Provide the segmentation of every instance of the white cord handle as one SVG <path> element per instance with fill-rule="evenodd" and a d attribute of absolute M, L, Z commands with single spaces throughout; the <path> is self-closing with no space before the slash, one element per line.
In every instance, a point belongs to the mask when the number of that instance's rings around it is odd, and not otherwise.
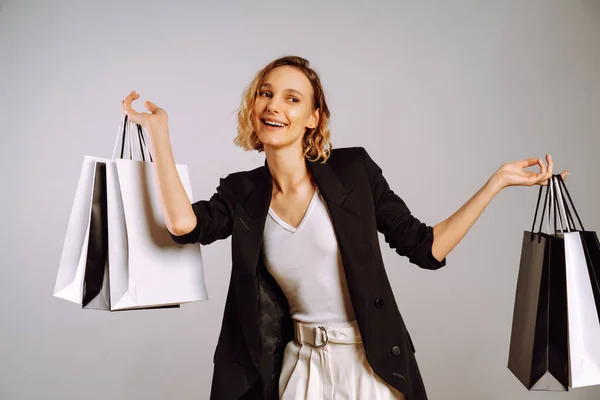
<path fill-rule="evenodd" d="M 122 140 L 124 133 L 125 135 L 124 128 L 124 123 L 126 115 L 126 113 L 122 112 L 118 128 L 117 137 L 116 137 L 114 146 L 111 160 L 115 160 L 117 153 L 117 149 L 119 148 L 119 144 Z"/>
<path fill-rule="evenodd" d="M 571 232 L 567 219 L 566 212 L 564 208 L 564 204 L 562 195 L 562 191 L 559 185 L 559 184 L 558 180 L 554 177 L 552 177 L 552 181 L 556 189 L 559 206 L 559 211 L 561 216 L 562 217 L 558 219 L 561 220 L 561 233 L 563 233 L 562 230 L 562 220 L 566 221 L 566 226 L 567 232 Z"/>
<path fill-rule="evenodd" d="M 130 120 L 125 112 L 122 112 L 119 124 L 117 135 L 113 149 L 112 160 L 119 158 L 141 161 L 139 160 L 147 160 L 152 161 L 152 158 L 147 138 L 142 127 Z M 126 141 L 128 143 L 129 151 L 129 158 L 126 158 L 124 154 Z M 138 145 L 134 144 L 136 135 L 138 138 Z"/>

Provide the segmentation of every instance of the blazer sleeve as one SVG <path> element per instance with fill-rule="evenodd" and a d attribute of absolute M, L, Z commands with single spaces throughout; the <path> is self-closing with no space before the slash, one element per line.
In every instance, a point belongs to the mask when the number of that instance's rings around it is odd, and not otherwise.
<path fill-rule="evenodd" d="M 226 238 L 230 236 L 232 232 L 234 208 L 234 204 L 233 197 L 227 189 L 225 179 L 221 178 L 220 183 L 210 200 L 201 200 L 192 204 L 192 208 L 196 216 L 197 222 L 195 228 L 190 232 L 184 235 L 177 236 L 170 233 L 173 241 L 179 244 L 190 244 L 199 243 L 203 245 L 207 245 L 217 240 Z"/>
<path fill-rule="evenodd" d="M 433 270 L 438 269 L 446 265 L 446 257 L 441 262 L 432 255 L 433 228 L 414 217 L 405 203 L 399 196 L 392 191 L 382 173 L 381 169 L 371 158 L 363 148 L 364 161 L 371 189 L 375 208 L 377 229 L 384 235 L 386 243 L 400 255 L 408 257 L 410 262 L 422 268 Z"/>

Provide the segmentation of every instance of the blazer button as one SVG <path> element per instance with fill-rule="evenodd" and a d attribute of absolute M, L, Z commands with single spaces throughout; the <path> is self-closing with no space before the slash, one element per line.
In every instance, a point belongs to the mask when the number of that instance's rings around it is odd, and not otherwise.
<path fill-rule="evenodd" d="M 377 298 L 374 302 L 374 306 L 377 308 L 381 308 L 383 305 L 383 300 L 381 298 Z"/>
<path fill-rule="evenodd" d="M 399 356 L 401 354 L 401 350 L 399 346 L 393 346 L 391 350 L 391 353 L 395 356 Z"/>

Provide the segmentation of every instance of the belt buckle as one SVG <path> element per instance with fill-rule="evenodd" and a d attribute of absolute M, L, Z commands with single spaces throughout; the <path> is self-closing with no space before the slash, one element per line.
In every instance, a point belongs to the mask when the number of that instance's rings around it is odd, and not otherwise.
<path fill-rule="evenodd" d="M 316 348 L 321 348 L 328 344 L 328 336 L 327 331 L 324 327 L 320 326 L 316 327 L 321 330 L 324 334 L 325 338 L 322 344 L 318 345 L 314 345 L 310 343 L 305 343 L 311 347 Z"/>

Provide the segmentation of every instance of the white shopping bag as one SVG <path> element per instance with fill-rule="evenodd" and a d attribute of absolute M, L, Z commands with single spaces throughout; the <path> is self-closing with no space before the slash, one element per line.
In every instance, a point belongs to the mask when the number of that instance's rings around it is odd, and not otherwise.
<path fill-rule="evenodd" d="M 111 310 L 118 310 L 167 306 L 207 300 L 208 296 L 205 284 L 202 254 L 200 245 L 180 245 L 173 241 L 163 219 L 153 163 L 149 161 L 118 159 L 113 154 L 113 160 L 106 165 L 108 217 L 108 247 L 110 296 Z M 179 176 L 189 199 L 192 200 L 192 191 L 186 165 L 176 165 Z M 139 125 L 125 121 L 130 141 L 135 137 L 133 131 L 137 126 L 139 134 L 144 135 Z M 138 136 L 140 147 L 140 155 L 150 155 L 142 136 Z M 122 155 L 124 139 L 121 146 Z"/>
<path fill-rule="evenodd" d="M 600 320 L 592 289 L 592 283 L 580 232 L 572 230 L 569 226 L 564 206 L 563 194 L 557 180 L 552 178 L 556 193 L 561 217 L 560 220 L 565 221 L 565 231 L 563 230 L 565 252 L 567 287 L 568 332 L 569 342 L 569 386 L 575 388 L 600 384 Z"/>
<path fill-rule="evenodd" d="M 84 308 L 105 310 L 109 310 L 108 266 L 106 258 L 106 238 L 102 235 L 105 230 L 103 215 L 105 204 L 105 163 L 109 160 L 89 156 L 85 156 L 82 165 L 68 224 L 54 289 L 54 296 L 79 304 Z"/>
<path fill-rule="evenodd" d="M 79 304 L 84 308 L 107 310 L 117 310 L 174 307 L 184 303 L 208 300 L 204 277 L 202 256 L 200 245 L 179 245 L 172 240 L 162 217 L 151 156 L 140 126 L 127 121 L 126 115 L 122 114 L 112 159 L 88 156 L 84 157 L 68 225 L 54 291 L 54 296 Z M 176 165 L 181 180 L 190 200 L 192 193 L 186 165 Z M 130 159 L 124 159 L 126 145 L 128 145 Z"/>

